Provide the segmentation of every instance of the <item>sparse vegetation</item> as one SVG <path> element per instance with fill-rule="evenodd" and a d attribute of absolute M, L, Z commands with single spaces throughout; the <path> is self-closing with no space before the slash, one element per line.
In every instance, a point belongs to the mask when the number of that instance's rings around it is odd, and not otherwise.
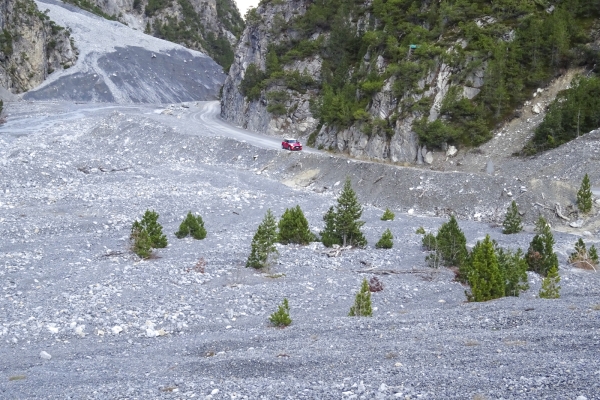
<path fill-rule="evenodd" d="M 277 251 L 275 245 L 278 236 L 277 231 L 277 223 L 270 209 L 269 209 L 258 228 L 252 240 L 251 247 L 251 252 L 246 263 L 246 267 L 251 267 L 256 269 L 260 269 L 268 266 L 270 261 L 270 256 Z"/>
<path fill-rule="evenodd" d="M 292 243 L 305 245 L 315 240 L 315 235 L 310 231 L 308 223 L 299 205 L 290 209 L 286 209 L 279 221 L 278 225 L 279 231 L 278 242 L 284 244 Z"/>
<path fill-rule="evenodd" d="M 467 271 L 467 281 L 470 287 L 470 292 L 468 295 L 469 300 L 478 302 L 491 300 L 505 296 L 505 287 L 499 267 L 497 258 L 494 249 L 494 245 L 488 234 L 482 243 L 478 241 L 465 263 L 468 264 Z"/>
<path fill-rule="evenodd" d="M 591 211 L 593 202 L 592 201 L 592 195 L 590 181 L 588 174 L 586 173 L 583 179 L 579 190 L 577 194 L 577 205 L 579 210 L 583 213 L 588 213 Z"/>
<path fill-rule="evenodd" d="M 131 250 L 141 258 L 149 258 L 152 253 L 152 248 L 163 248 L 167 246 L 167 238 L 162 232 L 162 227 L 157 221 L 160 215 L 154 211 L 146 210 L 140 222 L 135 219 L 131 229 L 130 239 L 132 243 Z"/>
<path fill-rule="evenodd" d="M 362 282 L 361 287 L 359 291 L 356 295 L 354 304 L 351 308 L 348 315 L 351 316 L 372 316 L 371 296 L 368 282 L 365 277 Z"/>
<path fill-rule="evenodd" d="M 575 251 L 570 254 L 569 261 L 572 264 L 580 268 L 592 270 L 596 271 L 599 263 L 598 255 L 597 250 L 593 244 L 588 251 L 585 244 L 581 238 L 579 238 L 575 245 Z"/>
<path fill-rule="evenodd" d="M 336 208 L 331 207 L 324 216 L 325 227 L 321 234 L 322 241 L 325 246 L 330 247 L 334 244 L 338 244 L 344 246 L 352 246 L 363 247 L 368 244 L 360 229 L 365 222 L 359 220 L 362 214 L 362 208 L 351 185 L 349 177 L 345 182 L 344 187 L 338 198 Z"/>
<path fill-rule="evenodd" d="M 503 222 L 503 234 L 513 234 L 521 232 L 523 228 L 521 219 L 516 202 L 513 200 L 507 210 L 505 218 Z"/>
<path fill-rule="evenodd" d="M 555 299 L 560 298 L 560 291 L 561 287 L 559 286 L 560 278 L 558 271 L 558 267 L 554 266 L 548 271 L 546 276 L 543 280 L 538 296 L 545 299 Z"/>
<path fill-rule="evenodd" d="M 449 221 L 442 225 L 435 236 L 431 233 L 425 234 L 422 240 L 423 248 L 431 252 L 426 256 L 426 260 L 431 267 L 436 268 L 442 265 L 449 267 L 458 267 L 462 265 L 468 254 L 466 247 L 466 239 L 455 217 L 451 216 Z M 461 281 L 466 282 L 467 277 L 466 273 L 461 273 L 459 277 Z"/>
<path fill-rule="evenodd" d="M 379 240 L 376 244 L 375 247 L 379 249 L 391 249 L 393 246 L 393 237 L 392 232 L 388 229 L 386 229 Z"/>
<path fill-rule="evenodd" d="M 395 214 L 388 208 L 387 207 L 381 218 L 382 221 L 387 221 L 394 220 L 395 216 Z"/>
<path fill-rule="evenodd" d="M 550 227 L 546 220 L 541 215 L 536 223 L 535 230 L 536 234 L 532 240 L 529 247 L 526 258 L 528 265 L 528 269 L 541 275 L 542 276 L 546 276 L 549 270 L 555 267 L 558 269 L 558 261 L 556 253 L 554 253 L 553 246 L 555 243 Z"/>
<path fill-rule="evenodd" d="M 416 234 L 420 234 L 425 235 L 426 233 L 425 229 L 422 226 L 418 228 L 417 229 L 415 232 Z"/>
<path fill-rule="evenodd" d="M 193 237 L 194 239 L 201 240 L 205 238 L 207 234 L 202 217 L 199 215 L 195 216 L 189 211 L 187 215 L 180 225 L 178 231 L 174 234 L 177 238 L 181 239 L 189 235 Z"/>
<path fill-rule="evenodd" d="M 290 311 L 289 304 L 287 298 L 284 298 L 282 304 L 278 306 L 278 310 L 270 315 L 270 321 L 274 326 L 279 327 L 284 327 L 288 326 L 292 323 L 292 319 L 290 318 L 289 311 Z"/>

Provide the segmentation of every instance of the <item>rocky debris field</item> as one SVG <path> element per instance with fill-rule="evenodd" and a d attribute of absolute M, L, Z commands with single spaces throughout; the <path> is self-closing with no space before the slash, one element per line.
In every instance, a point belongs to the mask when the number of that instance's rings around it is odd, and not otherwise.
<path fill-rule="evenodd" d="M 261 147 L 228 137 L 202 134 L 216 125 L 186 117 L 195 106 L 175 107 L 171 114 L 159 114 L 145 108 L 24 103 L 8 105 L 9 123 L 0 128 L 0 359 L 0 398 L 44 398 L 363 399 L 469 398 L 488 399 L 593 399 L 599 397 L 600 274 L 573 268 L 565 261 L 578 237 L 555 231 L 561 270 L 561 299 L 538 300 L 539 276 L 529 274 L 530 289 L 521 296 L 482 303 L 467 303 L 463 287 L 449 270 L 427 268 L 416 228 L 435 231 L 447 218 L 435 217 L 435 203 L 458 211 L 470 247 L 488 233 L 504 247 L 527 247 L 533 233 L 504 236 L 497 225 L 474 220 L 478 199 L 499 198 L 495 204 L 504 206 L 502 183 L 514 176 L 441 173 L 336 158 L 326 154 L 293 153 Z M 345 177 L 349 175 L 365 208 L 363 216 L 368 248 L 345 251 L 339 257 L 328 258 L 319 242 L 303 247 L 278 245 L 279 257 L 267 272 L 244 269 L 253 233 L 269 207 L 279 218 L 285 209 L 300 204 L 314 232 L 323 228 L 322 216 L 336 198 Z M 148 208 L 158 212 L 170 245 L 143 262 L 128 250 L 131 224 Z M 373 294 L 373 318 L 347 317 L 362 278 L 378 277 L 385 289 Z M 176 239 L 174 234 L 187 211 L 202 214 L 208 234 L 205 240 Z M 271 327 L 267 317 L 288 297 L 293 324 L 285 329 Z M 376 250 L 373 245 L 387 227 L 395 235 L 393 250 Z M 533 160 L 553 179 L 553 152 Z M 595 154 L 591 134 L 577 140 L 571 148 Z M 386 205 L 396 211 L 395 221 L 379 220 Z M 587 243 L 597 242 L 596 231 L 585 234 Z M 519 181 L 506 189 L 517 193 Z M 568 154 L 570 146 L 558 150 Z"/>

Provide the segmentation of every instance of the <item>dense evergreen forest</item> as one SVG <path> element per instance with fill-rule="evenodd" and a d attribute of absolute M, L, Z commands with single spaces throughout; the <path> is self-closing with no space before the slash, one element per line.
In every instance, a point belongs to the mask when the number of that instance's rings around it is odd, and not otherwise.
<path fill-rule="evenodd" d="M 592 73 L 580 80 L 577 86 L 562 96 L 563 102 L 553 105 L 548 117 L 526 150 L 531 154 L 565 142 L 568 138 L 600 126 L 598 102 L 600 86 L 595 75 L 599 51 L 591 45 L 593 32 L 599 30 L 600 0 L 373 0 L 370 6 L 354 0 L 315 0 L 305 13 L 286 24 L 282 19 L 273 24 L 272 33 L 289 39 L 270 46 L 264 71 L 251 64 L 239 90 L 250 99 L 258 99 L 266 88 L 270 113 L 285 114 L 286 91 L 268 91 L 275 86 L 283 86 L 298 92 L 317 88 L 319 94 L 311 109 L 321 123 L 342 128 L 360 123 L 365 133 L 385 132 L 391 135 L 396 120 L 411 113 L 420 116 L 413 125 L 422 144 L 437 146 L 446 143 L 474 146 L 489 140 L 494 126 L 512 116 L 536 88 L 544 86 L 572 66 L 583 66 Z M 432 122 L 426 120 L 434 98 L 423 95 L 429 87 L 423 85 L 428 74 L 442 63 L 452 68 L 451 89 L 441 107 L 439 118 Z M 397 113 L 385 119 L 375 118 L 366 111 L 373 97 L 393 77 L 392 91 L 399 105 Z M 298 72 L 283 71 L 284 64 L 317 55 L 323 60 L 320 80 Z M 469 79 L 477 71 L 484 71 L 484 83 L 477 95 L 470 99 L 463 96 L 461 88 L 471 86 Z M 252 9 L 246 16 L 248 26 L 259 24 L 262 16 Z M 381 54 L 386 66 L 384 71 L 377 70 L 376 60 Z"/>

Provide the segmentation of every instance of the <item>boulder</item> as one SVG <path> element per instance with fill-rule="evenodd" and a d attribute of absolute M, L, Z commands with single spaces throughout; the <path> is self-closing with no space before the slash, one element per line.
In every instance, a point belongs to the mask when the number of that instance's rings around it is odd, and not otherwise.
<path fill-rule="evenodd" d="M 446 155 L 449 157 L 454 157 L 458 152 L 458 151 L 455 146 L 449 146 L 446 152 Z"/>
<path fill-rule="evenodd" d="M 432 164 L 433 162 L 433 153 L 430 151 L 426 153 L 424 157 L 424 162 L 427 164 Z"/>

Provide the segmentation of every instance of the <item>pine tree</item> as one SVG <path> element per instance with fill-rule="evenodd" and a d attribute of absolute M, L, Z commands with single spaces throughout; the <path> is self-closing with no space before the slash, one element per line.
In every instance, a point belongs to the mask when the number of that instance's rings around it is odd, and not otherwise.
<path fill-rule="evenodd" d="M 195 216 L 189 211 L 186 217 L 179 226 L 179 230 L 175 233 L 176 237 L 180 239 L 190 235 L 195 239 L 200 240 L 204 239 L 206 237 L 207 233 L 201 216 Z"/>
<path fill-rule="evenodd" d="M 279 306 L 277 311 L 270 315 L 270 321 L 274 326 L 279 327 L 284 327 L 288 326 L 292 323 L 292 319 L 290 318 L 289 311 L 290 311 L 289 304 L 287 298 L 284 298 L 283 302 Z"/>
<path fill-rule="evenodd" d="M 522 225 L 521 218 L 519 214 L 516 202 L 513 200 L 511 204 L 508 208 L 503 224 L 503 234 L 512 234 L 516 233 L 521 232 L 523 228 Z"/>
<path fill-rule="evenodd" d="M 594 244 L 590 248 L 588 253 L 589 257 L 589 258 L 594 265 L 598 265 L 599 263 L 599 259 L 597 250 Z"/>
<path fill-rule="evenodd" d="M 152 247 L 150 239 L 147 231 L 143 229 L 139 226 L 133 226 L 130 237 L 131 243 L 131 250 L 142 259 L 146 259 L 151 257 L 152 253 Z"/>
<path fill-rule="evenodd" d="M 167 246 L 167 240 L 166 236 L 162 232 L 162 227 L 157 221 L 160 215 L 154 211 L 146 210 L 146 211 L 141 221 L 139 223 L 137 220 L 133 223 L 132 230 L 137 229 L 145 230 L 148 235 L 152 248 L 163 248 Z"/>
<path fill-rule="evenodd" d="M 3 109 L 3 105 L 4 105 L 2 100 L 0 100 L 0 118 L 2 115 Z"/>
<path fill-rule="evenodd" d="M 381 218 L 381 220 L 386 221 L 390 220 L 394 220 L 395 216 L 395 214 L 388 208 L 387 207 Z"/>
<path fill-rule="evenodd" d="M 329 247 L 333 246 L 335 244 L 339 245 L 343 242 L 338 234 L 337 234 L 335 226 L 335 213 L 334 208 L 332 205 L 323 217 L 324 222 L 325 220 L 325 226 L 324 230 L 320 232 L 322 242 L 324 246 Z"/>
<path fill-rule="evenodd" d="M 367 242 L 359 228 L 365 223 L 359 220 L 362 214 L 362 207 L 358 200 L 354 191 L 351 186 L 351 182 L 348 177 L 345 182 L 344 187 L 338 199 L 335 214 L 335 229 L 336 233 L 342 240 L 342 244 L 344 247 L 348 245 L 362 247 L 366 246 Z"/>
<path fill-rule="evenodd" d="M 560 281 L 560 277 L 558 273 L 558 268 L 554 265 L 548 272 L 546 277 L 543 279 L 541 288 L 538 294 L 540 298 L 551 299 L 555 299 L 560 298 L 560 291 L 561 287 L 558 285 Z"/>
<path fill-rule="evenodd" d="M 364 278 L 359 291 L 356 295 L 354 304 L 351 308 L 348 315 L 351 316 L 372 316 L 371 295 L 368 282 L 367 282 L 366 278 Z"/>
<path fill-rule="evenodd" d="M 494 245 L 489 236 L 487 235 L 483 242 L 478 242 L 473 249 L 468 261 L 470 264 L 468 278 L 468 283 L 471 288 L 471 294 L 468 296 L 470 301 L 480 302 L 494 299 L 504 297 L 505 293 L 505 287 L 499 267 L 497 258 L 494 249 Z"/>
<path fill-rule="evenodd" d="M 569 262 L 572 263 L 579 261 L 586 260 L 588 257 L 588 255 L 585 243 L 583 242 L 582 238 L 579 238 L 575 245 L 575 252 L 571 253 L 569 258 Z"/>
<path fill-rule="evenodd" d="M 592 208 L 592 195 L 590 182 L 587 172 L 582 181 L 581 186 L 577 194 L 577 205 L 579 209 L 582 213 L 589 213 Z"/>
<path fill-rule="evenodd" d="M 511 296 L 518 297 L 520 293 L 528 289 L 529 288 L 528 279 L 526 271 L 528 266 L 524 256 L 523 252 L 520 248 L 515 252 L 497 247 L 496 244 L 495 248 L 499 269 L 505 284 L 505 296 Z"/>
<path fill-rule="evenodd" d="M 386 229 L 382 235 L 380 239 L 376 244 L 375 246 L 376 248 L 391 249 L 393 246 L 393 236 L 390 230 Z"/>
<path fill-rule="evenodd" d="M 550 227 L 544 218 L 541 215 L 536 223 L 535 233 L 536 233 L 531 242 L 527 254 L 528 269 L 545 277 L 549 270 L 554 267 L 558 268 L 558 261 L 556 253 L 553 250 L 553 246 L 555 242 Z"/>
<path fill-rule="evenodd" d="M 468 253 L 466 247 L 466 238 L 459 226 L 455 217 L 451 216 L 449 221 L 443 224 L 440 228 L 436 237 L 437 250 L 440 254 L 443 263 L 447 266 L 459 266 L 467 256 Z"/>
<path fill-rule="evenodd" d="M 314 234 L 310 231 L 308 223 L 299 205 L 295 207 L 290 209 L 286 209 L 278 223 L 279 233 L 278 241 L 283 244 L 293 243 L 305 245 L 314 240 Z"/>
<path fill-rule="evenodd" d="M 269 208 L 263 220 L 259 226 L 252 240 L 251 247 L 251 252 L 246 263 L 246 267 L 250 267 L 258 269 L 268 266 L 269 258 L 270 255 L 277 251 L 275 245 L 277 238 L 277 223 L 270 209 Z"/>

